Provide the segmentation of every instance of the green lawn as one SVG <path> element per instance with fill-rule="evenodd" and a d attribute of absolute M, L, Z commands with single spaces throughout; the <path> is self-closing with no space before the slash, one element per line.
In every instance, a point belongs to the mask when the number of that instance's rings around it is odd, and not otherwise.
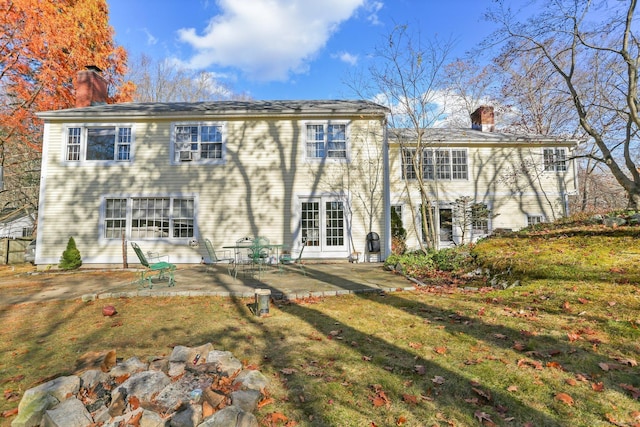
<path fill-rule="evenodd" d="M 210 341 L 218 349 L 229 350 L 246 363 L 255 365 L 273 381 L 270 390 L 273 401 L 256 412 L 261 425 L 336 426 L 586 426 L 640 426 L 640 296 L 639 275 L 640 245 L 634 229 L 612 231 L 595 227 L 587 232 L 564 231 L 489 239 L 476 246 L 474 253 L 485 266 L 511 267 L 512 274 L 522 279 L 522 285 L 504 290 L 483 289 L 468 292 L 452 286 L 422 288 L 414 292 L 356 295 L 309 300 L 271 306 L 270 317 L 256 318 L 247 308 L 248 301 L 219 298 L 140 298 L 84 303 L 68 301 L 15 306 L 0 312 L 0 379 L 4 393 L 0 411 L 14 410 L 23 391 L 50 377 L 72 373 L 76 359 L 86 352 L 116 349 L 119 358 L 167 355 L 175 345 L 196 346 Z M 103 317 L 100 310 L 105 303 L 115 304 L 119 314 L 112 318 Z M 0 418 L 1 425 L 9 425 L 12 417 Z"/>

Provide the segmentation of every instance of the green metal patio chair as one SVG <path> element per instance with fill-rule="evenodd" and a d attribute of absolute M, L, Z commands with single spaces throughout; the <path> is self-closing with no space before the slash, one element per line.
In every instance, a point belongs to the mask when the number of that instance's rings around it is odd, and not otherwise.
<path fill-rule="evenodd" d="M 220 263 L 227 263 L 228 274 L 233 277 L 234 263 L 235 259 L 231 257 L 218 258 L 211 242 L 209 239 L 205 239 L 205 247 L 208 253 L 209 258 L 209 262 L 204 261 L 210 270 L 210 266 Z"/>
<path fill-rule="evenodd" d="M 140 277 L 137 282 L 141 286 L 151 288 L 153 287 L 152 277 L 156 276 L 161 280 L 165 280 L 165 274 L 168 274 L 168 279 L 169 283 L 168 286 L 175 286 L 174 272 L 177 268 L 176 265 L 169 263 L 167 257 L 167 261 L 159 261 L 150 263 L 138 244 L 131 242 L 131 244 L 140 262 L 145 268 L 140 274 Z"/>

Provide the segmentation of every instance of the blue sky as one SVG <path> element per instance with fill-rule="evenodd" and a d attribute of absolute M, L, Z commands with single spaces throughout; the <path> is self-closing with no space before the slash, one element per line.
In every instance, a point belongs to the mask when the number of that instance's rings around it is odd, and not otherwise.
<path fill-rule="evenodd" d="M 455 56 L 461 57 L 491 32 L 491 25 L 483 20 L 483 14 L 492 2 L 488 0 L 187 0 L 107 0 L 110 12 L 110 22 L 115 31 L 116 43 L 125 47 L 133 59 L 143 53 L 158 60 L 170 59 L 193 69 L 209 71 L 236 93 L 246 93 L 255 99 L 330 99 L 355 97 L 343 83 L 351 69 L 366 67 L 367 57 L 396 24 L 407 24 L 419 30 L 423 37 L 453 38 L 456 42 Z"/>

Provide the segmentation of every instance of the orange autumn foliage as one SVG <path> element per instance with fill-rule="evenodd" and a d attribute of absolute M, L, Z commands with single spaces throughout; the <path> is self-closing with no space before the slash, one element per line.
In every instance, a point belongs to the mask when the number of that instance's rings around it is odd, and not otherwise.
<path fill-rule="evenodd" d="M 61 0 L 49 1 L 27 0 L 4 0 L 0 5 L 0 127 L 0 146 L 5 149 L 14 144 L 25 145 L 40 152 L 41 124 L 35 113 L 39 111 L 62 109 L 74 106 L 73 80 L 77 72 L 89 65 L 94 65 L 102 69 L 111 87 L 111 101 L 127 101 L 131 99 L 134 87 L 132 83 L 124 81 L 127 56 L 126 51 L 115 43 L 113 29 L 108 23 L 108 8 L 105 0 Z"/>

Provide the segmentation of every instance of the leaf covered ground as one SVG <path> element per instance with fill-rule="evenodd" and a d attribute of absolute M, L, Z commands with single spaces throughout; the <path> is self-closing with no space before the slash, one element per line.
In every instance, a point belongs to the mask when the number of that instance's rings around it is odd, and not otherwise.
<path fill-rule="evenodd" d="M 16 305 L 0 311 L 0 376 L 4 397 L 0 399 L 1 425 L 9 425 L 23 391 L 49 378 L 73 372 L 76 361 L 86 352 L 115 349 L 119 358 L 167 355 L 175 345 L 195 346 L 211 341 L 216 348 L 230 351 L 247 364 L 254 365 L 272 379 L 271 398 L 256 412 L 261 426 L 640 426 L 640 264 L 639 234 L 632 228 L 611 230 L 596 226 L 572 231 L 565 229 L 488 239 L 473 249 L 479 263 L 508 268 L 523 281 L 521 285 L 504 290 L 485 288 L 466 290 L 457 286 L 426 286 L 415 291 L 310 299 L 273 305 L 267 318 L 254 317 L 246 306 L 251 301 L 220 298 L 135 298 L 83 303 L 71 301 Z M 113 317 L 102 317 L 102 305 L 115 304 L 119 313 Z"/>

